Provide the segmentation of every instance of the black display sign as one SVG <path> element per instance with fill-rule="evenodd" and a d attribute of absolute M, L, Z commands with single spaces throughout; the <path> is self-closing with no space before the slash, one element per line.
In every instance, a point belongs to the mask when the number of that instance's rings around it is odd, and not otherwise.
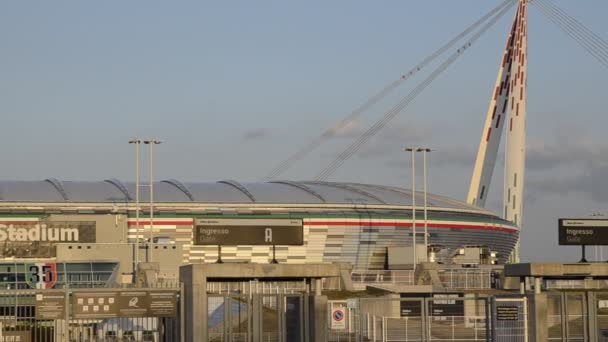
<path fill-rule="evenodd" d="M 93 319 L 110 318 L 133 317 L 175 317 L 177 314 L 177 292 L 173 290 L 152 290 L 142 291 L 130 290 L 128 291 L 115 291 L 91 292 L 74 292 L 72 299 L 72 314 L 74 319 Z"/>
<path fill-rule="evenodd" d="M 248 245 L 303 245 L 303 225 L 301 219 L 197 219 L 195 222 L 194 233 L 194 245 L 220 245 L 225 246 Z"/>
<path fill-rule="evenodd" d="M 604 219 L 568 219 L 564 218 L 558 220 L 559 230 L 559 245 L 608 245 L 608 220 Z"/>
<path fill-rule="evenodd" d="M 464 302 L 460 295 L 461 294 L 434 294 L 433 299 L 430 303 L 429 308 L 430 314 L 434 316 L 464 316 Z"/>
<path fill-rule="evenodd" d="M 499 321 L 515 321 L 519 320 L 519 307 L 517 306 L 497 306 L 496 309 L 496 320 Z"/>
<path fill-rule="evenodd" d="M 422 301 L 420 300 L 401 300 L 400 303 L 400 316 L 403 317 L 420 317 L 422 312 Z"/>

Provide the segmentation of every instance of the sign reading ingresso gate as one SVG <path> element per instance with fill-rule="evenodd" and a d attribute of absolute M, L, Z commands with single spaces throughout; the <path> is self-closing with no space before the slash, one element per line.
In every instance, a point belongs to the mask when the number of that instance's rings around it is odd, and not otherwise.
<path fill-rule="evenodd" d="M 301 219 L 196 219 L 194 231 L 194 245 L 221 245 L 225 246 L 248 245 L 303 245 L 303 224 Z"/>
<path fill-rule="evenodd" d="M 578 219 L 564 218 L 559 220 L 559 245 L 608 245 L 608 220 L 604 219 Z"/>

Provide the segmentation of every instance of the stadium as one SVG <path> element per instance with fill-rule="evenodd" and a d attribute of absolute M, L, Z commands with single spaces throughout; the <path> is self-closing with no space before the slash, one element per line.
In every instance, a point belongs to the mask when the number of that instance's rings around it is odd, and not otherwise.
<path fill-rule="evenodd" d="M 152 260 L 160 262 L 161 275 L 175 279 L 179 264 L 213 262 L 218 259 L 218 246 L 192 244 L 195 219 L 210 218 L 261 220 L 285 218 L 302 220 L 303 246 L 275 246 L 276 260 L 281 263 L 343 262 L 352 264 L 355 269 L 386 269 L 387 251 L 389 247 L 412 246 L 412 193 L 408 190 L 387 186 L 349 183 L 274 181 L 263 183 L 240 183 L 232 180 L 204 183 L 183 183 L 177 180 L 163 180 L 154 184 L 153 225 L 150 224 L 148 188 L 142 188 L 140 199 L 140 220 L 136 219 L 135 184 L 112 179 L 96 182 L 65 181 L 47 179 L 43 181 L 0 181 L 0 236 L 2 265 L 13 265 L 13 270 L 0 272 L 13 273 L 25 262 L 57 263 L 67 278 L 71 268 L 77 271 L 79 281 L 106 281 L 109 277 L 132 272 L 134 242 L 139 230 L 140 260 L 148 258 L 148 241 L 153 241 Z M 505 262 L 518 240 L 518 227 L 484 209 L 442 196 L 428 194 L 427 205 L 428 244 L 442 247 L 444 255 L 452 255 L 465 246 L 481 246 L 497 253 L 497 262 Z M 272 259 L 272 246 L 222 246 L 221 255 L 223 261 L 267 263 Z M 423 193 L 416 193 L 416 221 L 418 245 L 423 243 Z M 20 282 L 5 275 L 2 279 Z"/>

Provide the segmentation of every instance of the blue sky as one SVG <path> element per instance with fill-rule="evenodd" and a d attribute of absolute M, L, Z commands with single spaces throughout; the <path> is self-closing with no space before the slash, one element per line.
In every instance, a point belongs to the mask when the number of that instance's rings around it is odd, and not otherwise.
<path fill-rule="evenodd" d="M 68 180 L 133 179 L 133 152 L 127 142 L 132 136 L 155 137 L 166 142 L 156 149 L 156 177 L 209 182 L 226 178 L 253 181 L 260 179 L 277 163 L 346 114 L 498 4 L 498 1 L 340 1 L 275 1 L 179 1 L 112 1 L 84 2 L 68 1 L 0 2 L 0 113 L 4 119 L 0 129 L 0 179 L 43 179 L 49 177 Z M 578 252 L 577 248 L 556 248 L 557 217 L 589 215 L 592 211 L 607 212 L 608 186 L 600 184 L 608 172 L 604 81 L 608 71 L 532 7 L 529 18 L 529 71 L 528 132 L 529 148 L 523 258 L 573 260 Z M 491 91 L 514 9 L 504 17 L 353 159 L 349 161 L 330 179 L 410 186 L 408 158 L 400 151 L 404 145 L 423 144 L 436 148 L 429 161 L 430 191 L 464 199 Z M 347 132 L 301 162 L 285 178 L 310 179 L 361 132 L 425 77 L 422 73 L 372 110 Z M 602 37 L 608 37 L 605 15 L 608 3 L 600 0 L 562 1 L 555 2 Z M 497 166 L 490 207 L 500 207 L 501 164 Z"/>

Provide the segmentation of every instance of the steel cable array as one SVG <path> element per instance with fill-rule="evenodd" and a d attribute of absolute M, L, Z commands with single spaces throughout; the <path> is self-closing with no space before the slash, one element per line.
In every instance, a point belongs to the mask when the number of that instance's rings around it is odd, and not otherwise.
<path fill-rule="evenodd" d="M 370 139 L 389 123 L 393 119 L 406 107 L 429 85 L 475 42 L 484 33 L 498 21 L 512 6 L 515 2 L 510 2 L 496 14 L 483 26 L 464 44 L 452 54 L 442 63 L 421 83 L 417 86 L 406 96 L 373 125 L 351 144 L 341 153 L 324 169 L 313 179 L 316 181 L 324 181 L 334 173 L 345 161 L 349 159 Z"/>
<path fill-rule="evenodd" d="M 334 136 L 337 131 L 345 127 L 359 117 L 370 108 L 382 100 L 394 90 L 430 63 L 442 55 L 455 44 L 462 39 L 497 13 L 504 9 L 513 5 L 514 0 L 505 0 L 453 38 L 430 55 L 425 58 L 413 68 L 383 88 L 377 93 L 372 96 L 335 125 L 321 134 L 275 167 L 264 179 L 269 180 L 275 179 L 282 174 L 328 139 Z"/>
<path fill-rule="evenodd" d="M 608 68 L 608 43 L 600 36 L 589 29 L 580 22 L 560 8 L 552 2 L 548 0 L 535 0 L 530 2 L 535 5 L 538 10 L 552 22 L 558 26 L 561 30 L 573 39 L 604 66 Z"/>

